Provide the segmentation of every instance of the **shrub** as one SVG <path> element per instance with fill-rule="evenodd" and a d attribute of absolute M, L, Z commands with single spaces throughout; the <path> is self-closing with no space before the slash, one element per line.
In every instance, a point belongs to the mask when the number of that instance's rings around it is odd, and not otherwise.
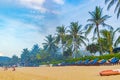
<path fill-rule="evenodd" d="M 53 60 L 49 63 L 56 64 L 63 62 L 67 62 L 65 63 L 69 62 L 67 63 L 72 62 L 76 62 L 80 60 L 84 60 L 83 61 L 87 59 L 92 60 L 96 59 L 97 57 L 99 60 L 106 59 L 107 60 L 111 58 L 115 57 L 120 59 L 120 53 L 115 53 L 117 54 L 108 54 L 100 56 L 88 56 L 77 58 L 73 59 L 75 58 L 69 58 L 62 60 Z"/>

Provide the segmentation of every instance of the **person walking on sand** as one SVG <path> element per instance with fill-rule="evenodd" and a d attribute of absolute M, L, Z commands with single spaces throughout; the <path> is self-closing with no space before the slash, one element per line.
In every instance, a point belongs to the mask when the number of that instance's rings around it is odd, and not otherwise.
<path fill-rule="evenodd" d="M 4 69 L 4 71 L 8 70 L 7 66 L 5 66 Z"/>
<path fill-rule="evenodd" d="M 12 71 L 15 71 L 16 70 L 14 65 L 13 67 L 12 65 Z"/>

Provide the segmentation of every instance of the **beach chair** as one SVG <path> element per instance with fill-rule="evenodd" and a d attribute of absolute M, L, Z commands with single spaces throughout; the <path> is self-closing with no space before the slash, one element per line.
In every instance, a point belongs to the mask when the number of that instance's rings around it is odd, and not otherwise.
<path fill-rule="evenodd" d="M 98 63 L 98 58 L 95 59 L 89 62 L 89 65 L 97 65 Z"/>
<path fill-rule="evenodd" d="M 82 60 L 78 61 L 77 60 L 76 65 L 81 65 L 82 64 Z"/>
<path fill-rule="evenodd" d="M 115 65 L 113 64 L 117 64 L 119 61 L 119 59 L 115 57 L 113 57 L 113 58 L 108 60 L 109 63 Z"/>
<path fill-rule="evenodd" d="M 67 62 L 66 65 L 69 66 L 70 65 L 71 66 L 77 64 L 74 62 Z"/>
<path fill-rule="evenodd" d="M 58 63 L 60 64 L 53 64 L 53 66 L 60 66 L 62 64 Z"/>
<path fill-rule="evenodd" d="M 75 62 L 71 62 L 71 65 L 75 65 L 76 63 Z"/>
<path fill-rule="evenodd" d="M 59 65 L 61 66 L 65 66 L 66 64 L 67 63 L 63 62 Z"/>
<path fill-rule="evenodd" d="M 99 64 L 102 65 L 106 63 L 108 61 L 104 59 L 103 59 L 99 61 Z"/>
<path fill-rule="evenodd" d="M 81 64 L 85 65 L 89 65 L 89 61 L 91 60 L 88 59 L 86 60 Z"/>

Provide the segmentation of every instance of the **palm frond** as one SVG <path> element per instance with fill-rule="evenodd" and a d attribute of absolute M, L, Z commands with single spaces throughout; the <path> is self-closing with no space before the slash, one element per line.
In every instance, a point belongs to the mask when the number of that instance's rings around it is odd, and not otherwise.
<path fill-rule="evenodd" d="M 109 10 L 115 3 L 116 5 L 116 6 L 114 10 L 114 12 L 115 14 L 117 10 L 117 20 L 119 18 L 120 12 L 120 0 L 105 0 L 105 3 L 108 3 L 109 2 L 107 9 Z"/>
<path fill-rule="evenodd" d="M 93 12 L 89 12 L 89 14 L 93 17 L 91 18 L 95 18 L 95 13 Z"/>
<path fill-rule="evenodd" d="M 111 0 L 105 0 L 105 4 L 106 4 Z"/>
<path fill-rule="evenodd" d="M 111 0 L 109 4 L 108 5 L 107 9 L 109 10 L 111 7 L 112 6 L 114 5 L 115 1 L 116 0 Z"/>
<path fill-rule="evenodd" d="M 113 36 L 115 36 L 115 33 L 120 31 L 120 28 L 118 28 L 113 32 Z"/>
<path fill-rule="evenodd" d="M 111 17 L 112 16 L 105 15 L 100 19 L 103 21 L 104 21 Z"/>
<path fill-rule="evenodd" d="M 117 13 L 117 18 L 119 18 L 120 14 L 120 6 Z"/>
<path fill-rule="evenodd" d="M 82 39 L 80 39 L 81 43 L 85 45 L 86 46 L 87 45 L 85 41 Z"/>
<path fill-rule="evenodd" d="M 58 35 L 55 40 L 55 43 L 59 44 L 60 39 L 60 35 Z"/>
<path fill-rule="evenodd" d="M 108 31 L 103 29 L 103 30 L 100 31 L 100 32 L 103 37 L 107 37 Z"/>
<path fill-rule="evenodd" d="M 116 48 L 118 44 L 119 46 L 120 42 L 120 35 L 115 42 L 114 45 Z"/>
<path fill-rule="evenodd" d="M 92 24 L 90 24 L 86 26 L 89 26 L 87 30 L 86 31 L 85 36 L 86 36 L 90 33 L 94 26 Z"/>
<path fill-rule="evenodd" d="M 115 8 L 114 12 L 116 12 L 120 7 L 120 2 L 118 2 Z M 119 12 L 119 11 L 118 10 L 118 12 Z"/>
<path fill-rule="evenodd" d="M 82 40 L 89 41 L 89 39 L 88 38 L 84 36 L 80 36 L 80 37 Z"/>
<path fill-rule="evenodd" d="M 95 20 L 93 19 L 88 19 L 87 22 L 95 22 Z"/>
<path fill-rule="evenodd" d="M 107 24 L 103 22 L 101 25 L 104 27 L 106 27 L 111 30 L 114 28 L 112 26 Z"/>

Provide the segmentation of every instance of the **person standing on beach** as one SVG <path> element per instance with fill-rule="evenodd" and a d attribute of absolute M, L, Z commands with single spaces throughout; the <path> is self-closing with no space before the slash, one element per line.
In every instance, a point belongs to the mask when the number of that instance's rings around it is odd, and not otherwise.
<path fill-rule="evenodd" d="M 5 66 L 4 69 L 4 71 L 8 70 L 7 66 Z"/>
<path fill-rule="evenodd" d="M 15 71 L 16 70 L 14 65 L 13 67 L 12 65 L 12 71 Z"/>

